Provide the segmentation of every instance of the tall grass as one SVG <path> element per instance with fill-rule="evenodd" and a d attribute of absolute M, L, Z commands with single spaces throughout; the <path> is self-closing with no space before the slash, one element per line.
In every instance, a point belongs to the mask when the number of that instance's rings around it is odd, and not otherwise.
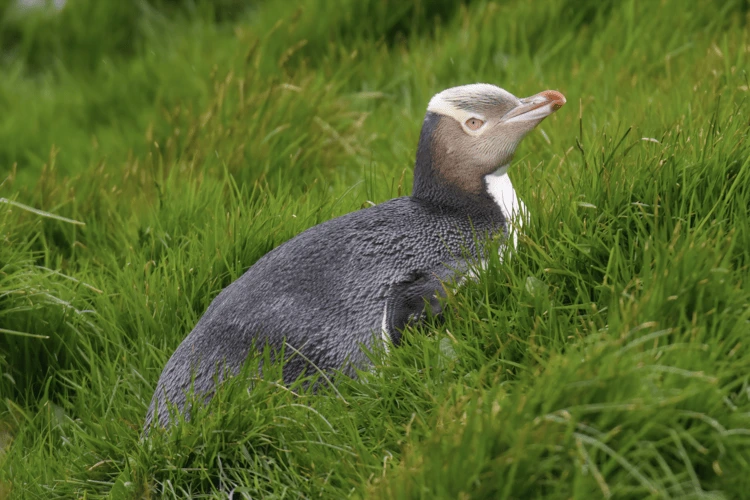
<path fill-rule="evenodd" d="M 70 0 L 61 12 L 19 12 L 11 1 L 0 3 L 0 389 L 0 497 L 31 498 L 293 497 L 354 498 L 742 498 L 749 487 L 750 407 L 748 383 L 750 314 L 749 5 L 746 1 L 594 1 L 494 2 L 303 0 L 296 2 L 106 2 Z M 413 158 L 424 109 L 431 95 L 449 86 L 478 81 L 495 83 L 522 97 L 551 87 L 565 93 L 569 103 L 523 141 L 510 176 L 532 215 L 516 252 L 492 262 L 479 278 L 449 297 L 444 316 L 405 332 L 405 344 L 356 380 L 345 379 L 314 394 L 280 385 L 278 373 L 254 381 L 246 374 L 228 384 L 192 421 L 141 439 L 142 420 L 162 367 L 219 291 L 270 250 L 313 224 L 410 192 Z"/>

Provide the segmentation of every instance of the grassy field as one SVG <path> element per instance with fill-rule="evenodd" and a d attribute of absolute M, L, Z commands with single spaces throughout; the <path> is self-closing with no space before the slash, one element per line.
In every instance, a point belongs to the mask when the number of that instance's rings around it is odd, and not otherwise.
<path fill-rule="evenodd" d="M 504 498 L 744 498 L 750 490 L 750 95 L 750 3 L 746 0 L 530 0 L 454 2 L 449 0 L 151 1 L 69 0 L 61 12 L 21 11 L 5 0 L 0 10 L 0 498 Z M 189 423 L 140 439 L 143 419 L 162 366 L 217 294 L 269 250 L 316 223 L 410 192 L 416 142 L 429 97 L 448 86 L 482 81 L 494 83 L 522 97 L 550 88 L 564 92 L 569 103 L 523 141 L 510 175 L 532 216 L 513 258 L 493 261 L 478 279 L 447 299 L 446 315 L 405 333 L 406 343 L 357 380 L 345 379 L 315 394 L 278 385 L 278 370 L 253 385 L 238 377 Z"/>

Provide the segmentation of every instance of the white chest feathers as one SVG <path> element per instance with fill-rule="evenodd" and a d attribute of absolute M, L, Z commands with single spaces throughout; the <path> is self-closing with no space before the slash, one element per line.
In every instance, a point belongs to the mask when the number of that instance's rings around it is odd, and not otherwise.
<path fill-rule="evenodd" d="M 517 196 L 507 172 L 509 166 L 504 166 L 485 177 L 488 192 L 502 211 L 508 223 L 507 231 L 514 248 L 517 248 L 517 235 L 523 225 L 526 211 L 523 203 Z"/>

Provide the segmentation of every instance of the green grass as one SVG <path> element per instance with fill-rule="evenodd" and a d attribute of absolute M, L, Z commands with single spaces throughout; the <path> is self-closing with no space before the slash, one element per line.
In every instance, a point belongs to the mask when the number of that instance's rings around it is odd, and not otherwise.
<path fill-rule="evenodd" d="M 172 498 L 196 497 L 237 498 L 742 498 L 750 488 L 750 107 L 750 4 L 745 0 L 583 1 L 565 0 L 496 2 L 312 0 L 292 2 L 71 0 L 59 14 L 16 12 L 7 0 L 0 6 L 0 498 Z M 550 88 L 564 92 L 569 103 L 524 140 L 510 173 L 532 216 L 515 254 L 492 262 L 478 280 L 449 297 L 445 316 L 405 333 L 406 344 L 380 361 L 373 372 L 314 393 L 278 385 L 278 371 L 261 381 L 235 380 L 190 422 L 141 440 L 141 424 L 162 366 L 220 290 L 271 249 L 313 224 L 411 191 L 413 156 L 428 98 L 448 86 L 479 81 L 495 83 L 522 97 Z"/>

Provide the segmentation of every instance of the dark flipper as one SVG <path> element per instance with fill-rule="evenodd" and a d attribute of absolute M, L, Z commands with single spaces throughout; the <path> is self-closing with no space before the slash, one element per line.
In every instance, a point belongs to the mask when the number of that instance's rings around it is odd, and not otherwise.
<path fill-rule="evenodd" d="M 427 315 L 426 306 L 428 306 L 431 315 L 439 315 L 442 311 L 441 299 L 446 298 L 444 283 L 449 282 L 461 271 L 455 267 L 442 266 L 433 270 L 414 272 L 407 280 L 392 284 L 389 289 L 385 313 L 385 328 L 393 344 L 397 346 L 401 340 L 401 331 L 408 325 L 419 321 Z"/>

